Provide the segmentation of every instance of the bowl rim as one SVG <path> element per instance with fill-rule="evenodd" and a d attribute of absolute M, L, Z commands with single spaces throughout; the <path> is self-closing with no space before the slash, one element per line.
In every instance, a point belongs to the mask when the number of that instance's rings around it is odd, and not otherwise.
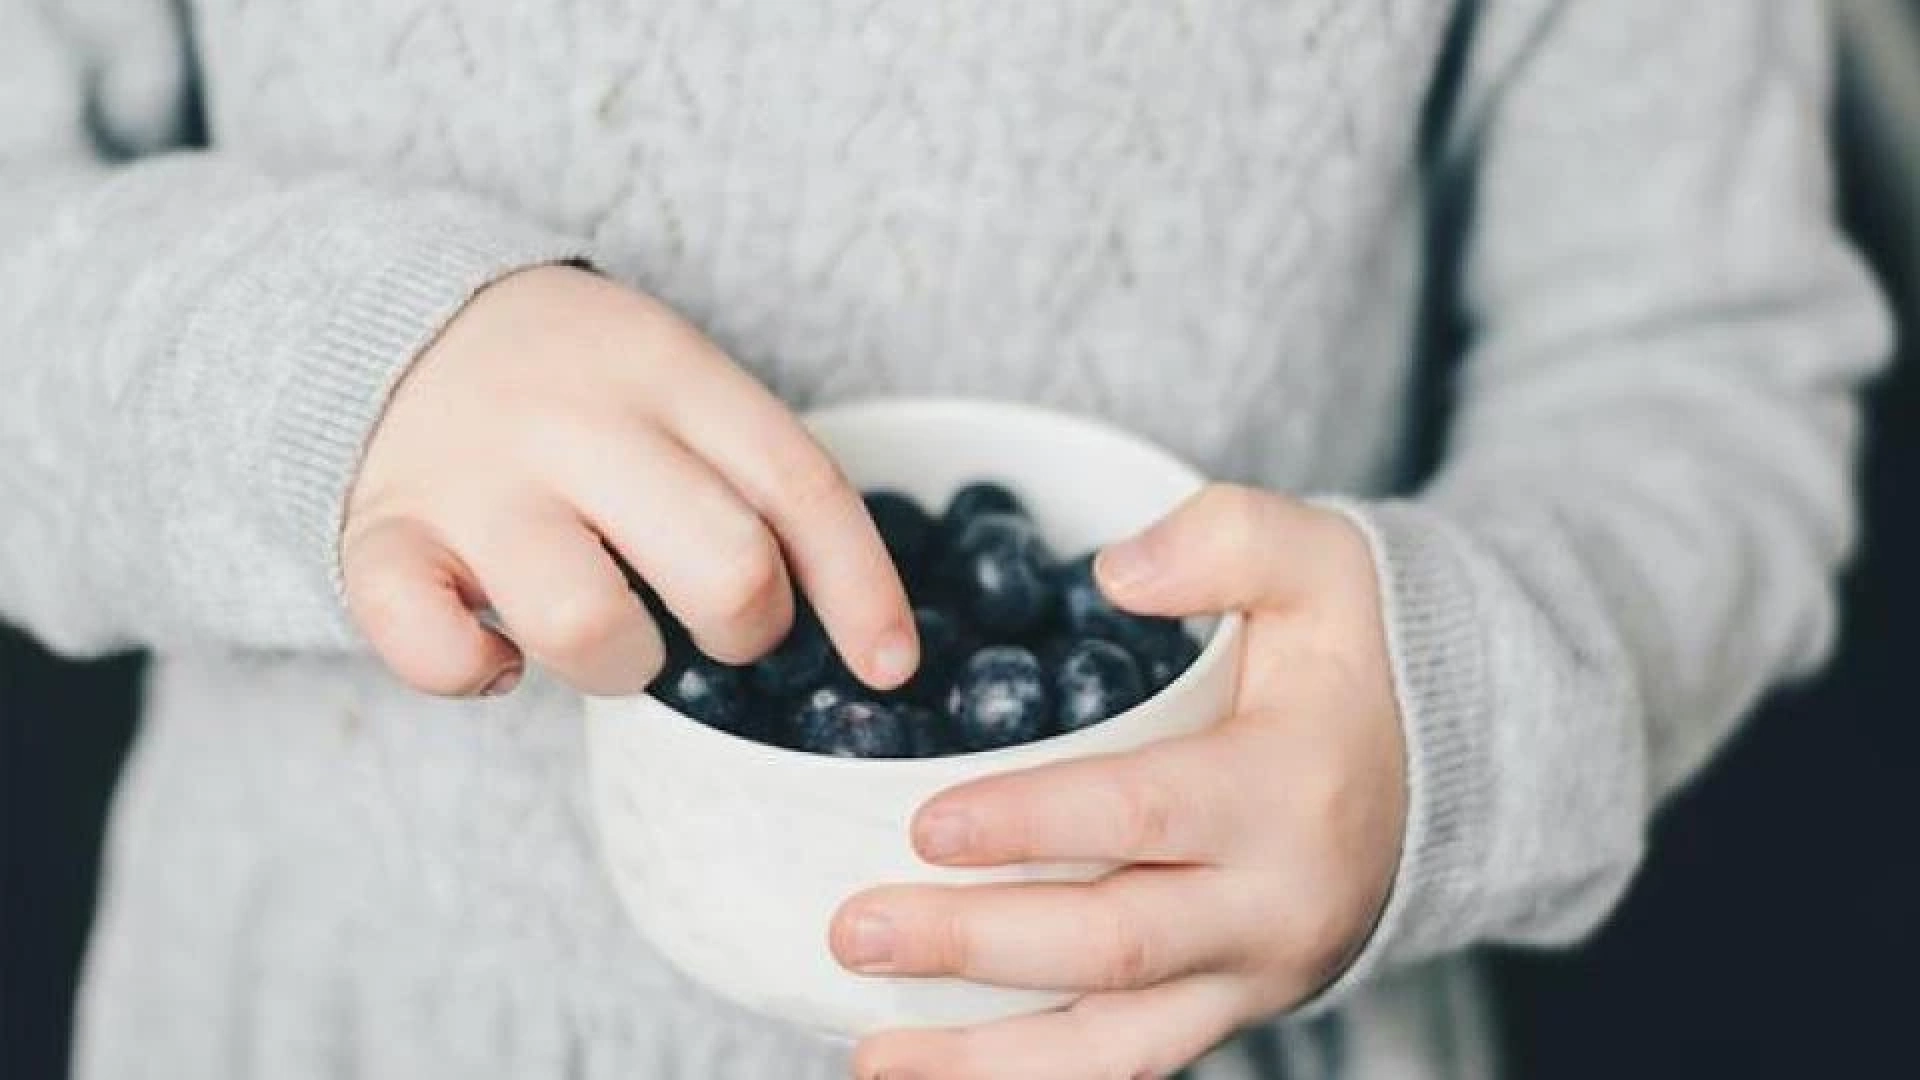
<path fill-rule="evenodd" d="M 957 395 L 873 395 L 845 398 L 802 410 L 799 415 L 803 425 L 811 429 L 815 424 L 873 413 L 996 413 L 1030 423 L 1037 422 L 1074 428 L 1081 434 L 1125 443 L 1159 458 L 1187 474 L 1196 483 L 1205 483 L 1205 475 L 1196 465 L 1171 450 L 1135 432 L 1089 414 L 1026 401 Z"/>
<path fill-rule="evenodd" d="M 623 706 L 649 707 L 672 718 L 692 739 L 775 762 L 786 761 L 813 769 L 872 771 L 879 768 L 928 771 L 952 770 L 959 765 L 1015 765 L 1027 757 L 1050 761 L 1078 756 L 1071 752 L 1076 743 L 1100 741 L 1104 729 L 1136 716 L 1139 710 L 1174 693 L 1199 678 L 1202 670 L 1225 662 L 1227 653 L 1237 645 L 1244 617 L 1239 611 L 1220 612 L 1198 655 L 1175 679 L 1132 707 L 1089 727 L 1007 747 L 922 758 L 853 758 L 819 754 L 761 741 L 706 725 L 646 692 L 613 697 L 586 695 L 593 711 Z M 853 398 L 802 412 L 801 419 L 806 426 L 874 413 L 965 413 L 996 412 L 1026 421 L 1070 426 L 1084 435 L 1129 443 L 1183 472 L 1197 487 L 1207 482 L 1204 474 L 1186 460 L 1146 438 L 1092 417 L 1025 402 L 951 396 Z"/>

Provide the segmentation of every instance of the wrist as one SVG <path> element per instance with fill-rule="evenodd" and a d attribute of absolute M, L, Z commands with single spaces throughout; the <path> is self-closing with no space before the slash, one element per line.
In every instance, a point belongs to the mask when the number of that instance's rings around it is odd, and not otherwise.
<path fill-rule="evenodd" d="M 1329 1006 L 1384 966 L 1400 966 L 1465 944 L 1472 939 L 1471 920 L 1491 829 L 1490 756 L 1486 728 L 1485 659 L 1473 594 L 1450 528 L 1422 509 L 1406 503 L 1361 504 L 1330 498 L 1316 503 L 1343 516 L 1364 538 L 1379 582 L 1378 611 L 1405 753 L 1405 823 L 1397 865 L 1381 909 L 1345 971 L 1305 1006 L 1310 1012 Z"/>
<path fill-rule="evenodd" d="M 322 324 L 292 354 L 293 371 L 273 415 L 266 470 L 279 528 L 288 544 L 314 555 L 313 563 L 332 595 L 340 595 L 338 548 L 348 494 L 373 431 L 400 379 L 477 292 L 519 270 L 581 257 L 581 248 L 569 239 L 505 217 L 484 203 L 458 195 L 430 194 L 391 200 L 366 200 L 343 211 L 363 218 L 353 226 L 360 235 L 352 258 L 340 262 L 339 298 Z"/>

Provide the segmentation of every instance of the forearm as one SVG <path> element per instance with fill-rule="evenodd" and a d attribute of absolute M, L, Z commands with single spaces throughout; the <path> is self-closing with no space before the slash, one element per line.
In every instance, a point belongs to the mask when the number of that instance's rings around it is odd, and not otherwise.
<path fill-rule="evenodd" d="M 1409 753 L 1412 810 L 1394 897 L 1362 968 L 1482 942 L 1562 944 L 1588 933 L 1611 909 L 1639 862 L 1649 815 L 1708 759 L 1767 688 L 1817 665 L 1833 639 L 1835 578 L 1853 543 L 1852 475 L 1860 384 L 1885 360 L 1889 328 L 1878 294 L 1834 223 L 1824 153 L 1824 44 L 1811 9 L 1753 3 L 1682 9 L 1654 4 L 1562 8 L 1544 20 L 1532 54 L 1511 68 L 1472 145 L 1475 216 L 1460 300 L 1472 332 L 1445 464 L 1431 485 L 1408 502 L 1346 506 L 1368 533 L 1380 568 Z"/>

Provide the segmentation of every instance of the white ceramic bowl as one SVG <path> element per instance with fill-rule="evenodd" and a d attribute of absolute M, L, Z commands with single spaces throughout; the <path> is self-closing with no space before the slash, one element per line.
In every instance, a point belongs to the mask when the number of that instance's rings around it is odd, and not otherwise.
<path fill-rule="evenodd" d="M 1178 679 L 1148 702 L 1080 732 L 1002 750 L 923 760 L 850 760 L 800 753 L 735 737 L 700 725 L 650 698 L 590 699 L 586 705 L 593 804 L 607 868 L 627 910 L 648 939 L 684 972 L 723 996 L 762 1013 L 833 1035 L 852 1036 L 891 1027 L 971 1023 L 1060 1004 L 1059 995 L 1001 989 L 963 981 L 856 976 L 839 967 L 827 947 L 830 916 L 849 895 L 880 883 L 1090 879 L 1110 868 L 1084 864 L 967 871 L 931 867 L 912 851 L 907 826 L 926 799 L 957 783 L 987 774 L 1132 747 L 1212 724 L 1228 710 L 1238 656 L 1239 618 L 1229 616 L 1194 626 L 1208 636 L 1199 659 Z M 1023 497 L 1055 551 L 1072 554 L 1120 538 L 1153 521 L 1203 483 L 1196 471 L 1136 437 L 1090 421 L 1031 407 L 981 402 L 911 400 L 832 407 L 809 415 L 808 424 L 860 488 L 888 487 L 916 496 L 936 511 L 959 485 L 983 477 L 1002 480 Z"/>

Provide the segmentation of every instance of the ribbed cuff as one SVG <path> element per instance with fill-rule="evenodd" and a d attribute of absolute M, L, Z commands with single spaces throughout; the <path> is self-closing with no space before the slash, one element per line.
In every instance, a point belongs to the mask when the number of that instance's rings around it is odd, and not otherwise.
<path fill-rule="evenodd" d="M 290 540 L 300 551 L 324 553 L 334 589 L 341 587 L 337 552 L 346 498 L 368 440 L 399 378 L 467 301 L 482 288 L 519 269 L 586 258 L 579 242 L 505 218 L 475 199 L 436 194 L 405 198 L 380 206 L 377 227 L 386 228 L 388 239 L 360 266 L 333 312 L 305 350 L 277 408 L 269 462 L 279 513 Z"/>
<path fill-rule="evenodd" d="M 1414 962 L 1471 940 L 1473 914 L 1488 847 L 1492 809 L 1484 632 L 1467 572 L 1450 527 L 1433 514 L 1410 503 L 1362 503 L 1327 498 L 1316 502 L 1349 518 L 1367 536 L 1378 575 L 1394 681 L 1407 752 L 1408 816 L 1400 859 L 1387 904 L 1368 941 L 1343 974 L 1298 1010 L 1306 1015 L 1334 1006 L 1382 967 Z"/>

